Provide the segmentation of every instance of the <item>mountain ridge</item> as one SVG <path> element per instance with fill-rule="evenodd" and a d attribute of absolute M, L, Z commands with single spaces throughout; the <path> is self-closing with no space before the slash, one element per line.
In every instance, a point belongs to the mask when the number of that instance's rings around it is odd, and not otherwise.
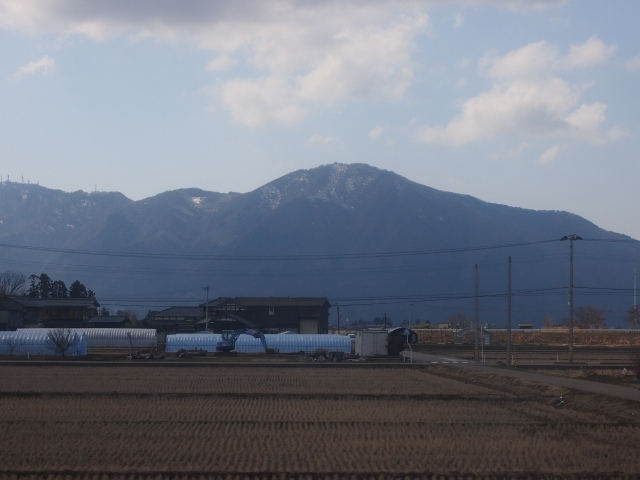
<path fill-rule="evenodd" d="M 514 275 L 519 288 L 540 292 L 553 287 L 555 294 L 528 299 L 523 293 L 519 315 L 540 323 L 545 311 L 560 320 L 563 314 L 562 288 L 567 285 L 567 247 L 558 240 L 574 232 L 589 240 L 575 250 L 578 261 L 588 245 L 591 258 L 576 264 L 576 286 L 588 272 L 583 288 L 612 288 L 620 291 L 618 296 L 610 298 L 583 295 L 585 301 L 602 304 L 619 325 L 625 309 L 622 293 L 629 294 L 623 272 L 638 249 L 635 245 L 605 243 L 631 240 L 628 236 L 606 231 L 570 212 L 525 209 L 487 202 L 468 195 L 440 191 L 409 180 L 397 174 L 363 164 L 333 164 L 289 173 L 247 193 L 216 193 L 194 188 L 178 189 L 135 201 L 117 192 L 67 193 L 38 186 L 3 182 L 0 187 L 0 244 L 49 248 L 54 251 L 38 252 L 6 247 L 0 248 L 0 262 L 28 274 L 45 272 L 54 277 L 76 276 L 108 304 L 155 308 L 169 302 L 183 304 L 200 299 L 203 284 L 214 283 L 214 296 L 326 296 L 356 317 L 376 314 L 372 312 L 386 307 L 397 316 L 407 316 L 407 305 L 413 305 L 414 318 L 444 321 L 458 310 L 473 314 L 473 266 L 479 264 L 483 277 L 482 288 L 486 293 L 485 307 L 498 324 L 504 320 L 503 293 L 492 299 L 488 293 L 505 291 L 504 265 L 508 256 L 513 256 L 525 276 Z M 603 260 L 612 252 L 626 260 L 614 264 Z M 98 252 L 139 254 L 144 257 L 95 254 Z M 144 255 L 164 256 L 161 261 Z M 447 299 L 435 301 L 437 294 Z"/>

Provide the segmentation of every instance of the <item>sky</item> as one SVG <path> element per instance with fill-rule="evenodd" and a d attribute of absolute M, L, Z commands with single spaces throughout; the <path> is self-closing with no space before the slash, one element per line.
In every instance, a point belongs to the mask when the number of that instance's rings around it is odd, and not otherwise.
<path fill-rule="evenodd" d="M 470 195 L 489 202 L 537 210 L 562 210 L 578 214 L 603 228 L 640 239 L 639 203 L 640 155 L 640 28 L 640 3 L 635 0 L 460 0 L 388 1 L 276 0 L 217 1 L 197 0 L 0 0 L 0 177 L 4 181 L 31 183 L 65 191 L 118 191 L 135 201 L 174 189 L 194 187 L 217 192 L 248 192 L 293 171 L 334 163 L 366 163 L 436 189 Z"/>

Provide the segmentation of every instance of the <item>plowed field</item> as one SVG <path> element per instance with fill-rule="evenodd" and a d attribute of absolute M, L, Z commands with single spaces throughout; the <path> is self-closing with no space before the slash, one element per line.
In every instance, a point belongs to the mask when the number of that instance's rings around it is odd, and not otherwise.
<path fill-rule="evenodd" d="M 445 367 L 418 367 L 369 369 L 305 367 L 298 368 L 210 367 L 199 368 L 138 366 L 106 367 L 0 365 L 0 478 L 97 479 L 165 479 L 252 478 L 256 479 L 429 478 L 439 479 L 504 478 L 635 478 L 640 471 L 640 405 L 597 398 L 537 385 L 498 381 L 486 375 L 456 373 L 456 378 L 450 378 Z M 566 394 L 567 404 L 557 408 L 558 393 Z"/>

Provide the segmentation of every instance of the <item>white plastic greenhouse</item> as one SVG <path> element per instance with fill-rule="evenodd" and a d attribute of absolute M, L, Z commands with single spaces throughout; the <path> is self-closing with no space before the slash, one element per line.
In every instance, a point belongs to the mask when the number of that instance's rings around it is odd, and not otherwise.
<path fill-rule="evenodd" d="M 14 332 L 0 332 L 0 354 L 5 355 L 55 355 L 55 350 L 52 346 L 48 345 L 48 331 L 36 331 L 34 329 Z M 73 344 L 65 354 L 69 356 L 83 356 L 87 355 L 87 337 L 81 332 L 72 332 L 70 340 Z"/>
<path fill-rule="evenodd" d="M 88 347 L 115 348 L 121 347 L 126 348 L 130 347 L 132 342 L 134 348 L 157 347 L 156 329 L 116 328 L 72 328 L 71 331 L 83 333 L 86 337 Z M 34 329 L 18 329 L 19 332 L 29 331 L 30 332 L 43 332 L 46 334 L 52 329 L 42 328 L 36 328 Z M 129 338 L 129 333 L 131 336 L 131 344 Z"/>
<path fill-rule="evenodd" d="M 265 334 L 265 340 L 268 347 L 278 353 L 297 353 L 301 351 L 307 353 L 314 353 L 319 350 L 325 350 L 329 352 L 342 352 L 347 354 L 351 352 L 351 340 L 348 336 L 327 334 Z M 215 352 L 217 343 L 223 338 L 220 334 L 197 334 L 182 334 L 168 335 L 166 341 L 166 351 L 174 353 L 181 349 L 190 350 L 202 349 L 211 352 Z M 264 348 L 259 338 L 255 338 L 251 335 L 243 334 L 237 338 L 234 351 L 240 353 L 264 353 Z"/>
<path fill-rule="evenodd" d="M 215 352 L 217 343 L 222 339 L 222 334 L 193 333 L 195 334 L 173 334 L 167 335 L 165 349 L 166 352 L 174 353 L 182 349 L 187 350 L 194 350 L 201 349 L 210 352 Z"/>

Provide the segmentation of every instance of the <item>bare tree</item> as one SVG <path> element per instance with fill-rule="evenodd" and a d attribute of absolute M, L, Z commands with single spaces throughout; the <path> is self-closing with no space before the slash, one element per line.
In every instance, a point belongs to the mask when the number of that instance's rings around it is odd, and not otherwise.
<path fill-rule="evenodd" d="M 448 317 L 448 322 L 451 326 L 453 328 L 459 329 L 463 329 L 467 327 L 472 325 L 472 320 L 465 312 L 459 312 L 454 315 Z"/>
<path fill-rule="evenodd" d="M 640 308 L 636 305 L 631 307 L 627 310 L 627 314 L 625 316 L 625 321 L 633 328 L 638 328 L 640 325 Z"/>
<path fill-rule="evenodd" d="M 0 272 L 0 294 L 9 295 L 22 295 L 26 290 L 27 279 L 26 275 L 17 272 L 9 271 Z"/>
<path fill-rule="evenodd" d="M 577 309 L 576 313 L 575 326 L 586 329 L 593 328 L 607 328 L 606 321 L 606 311 L 593 306 L 582 306 Z"/>
<path fill-rule="evenodd" d="M 63 358 L 68 354 L 70 349 L 78 343 L 78 337 L 74 332 L 69 329 L 58 328 L 50 330 L 44 342 L 45 347 L 50 350 L 56 355 L 60 354 Z"/>
<path fill-rule="evenodd" d="M 13 355 L 16 349 L 23 345 L 25 343 L 24 340 L 17 337 L 7 337 L 3 338 L 3 342 L 6 347 L 7 352 L 8 351 L 9 355 Z"/>
<path fill-rule="evenodd" d="M 136 310 L 128 310 L 120 309 L 116 311 L 116 316 L 123 316 L 128 318 L 132 328 L 146 328 L 146 319 L 139 319 L 138 314 Z"/>

